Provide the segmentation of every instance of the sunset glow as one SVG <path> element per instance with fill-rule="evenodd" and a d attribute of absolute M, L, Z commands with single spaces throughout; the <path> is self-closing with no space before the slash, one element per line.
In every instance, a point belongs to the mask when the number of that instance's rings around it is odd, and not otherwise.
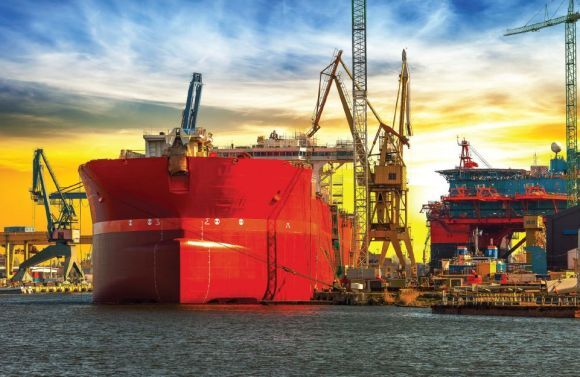
<path fill-rule="evenodd" d="M 120 2 L 114 5 L 98 1 L 34 1 L 4 1 L 0 3 L 0 203 L 0 226 L 29 225 L 43 226 L 40 208 L 35 217 L 29 194 L 33 149 L 43 147 L 63 185 L 78 182 L 78 165 L 92 159 L 117 157 L 121 149 L 143 150 L 143 130 L 165 130 L 178 126 L 191 72 L 203 72 L 204 85 L 199 124 L 213 132 L 215 145 L 249 144 L 274 130 L 286 134 L 307 130 L 316 101 L 319 71 L 329 63 L 334 49 L 343 49 L 348 65 L 351 57 L 351 19 L 349 1 L 266 1 Z M 458 162 L 457 137 L 467 137 L 494 167 L 528 168 L 536 152 L 539 163 L 548 165 L 551 141 L 564 141 L 564 25 L 515 37 L 502 37 L 506 28 L 523 25 L 544 4 L 544 0 L 418 1 L 369 1 L 368 21 L 369 97 L 387 122 L 392 119 L 398 85 L 401 51 L 405 47 L 411 69 L 411 116 L 414 134 L 406 154 L 410 187 L 412 231 L 416 252 L 422 251 L 426 232 L 424 215 L 419 213 L 422 204 L 438 198 L 446 192 L 446 182 L 434 171 L 454 167 Z M 332 93 L 317 136 L 321 144 L 351 137 L 336 93 Z M 83 234 L 90 231 L 88 206 L 83 214 Z M 377 125 L 369 121 L 369 138 L 373 138 Z"/>

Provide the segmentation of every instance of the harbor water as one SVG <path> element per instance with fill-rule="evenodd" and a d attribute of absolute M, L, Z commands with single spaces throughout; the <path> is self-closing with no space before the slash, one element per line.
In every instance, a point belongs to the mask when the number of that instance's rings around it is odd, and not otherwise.
<path fill-rule="evenodd" d="M 235 306 L 182 306 L 172 305 L 100 306 L 92 304 L 91 294 L 56 294 L 52 295 L 0 295 L 0 330 L 3 346 L 0 362 L 0 375 L 59 375 L 194 376 L 208 375 L 335 376 L 381 375 L 388 376 L 503 376 L 578 376 L 580 321 L 570 319 L 457 316 L 435 315 L 428 309 L 403 308 L 391 306 L 265 306 L 257 305 Z"/>

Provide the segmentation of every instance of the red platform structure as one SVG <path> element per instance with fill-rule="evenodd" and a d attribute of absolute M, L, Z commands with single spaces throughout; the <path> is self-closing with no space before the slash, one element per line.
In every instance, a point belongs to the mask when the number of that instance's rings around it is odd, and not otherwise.
<path fill-rule="evenodd" d="M 426 214 L 431 238 L 431 267 L 438 268 L 441 260 L 454 257 L 457 246 L 466 245 L 477 254 L 488 245 L 497 244 L 500 250 L 500 256 L 505 256 L 511 249 L 511 241 L 514 233 L 524 231 L 523 215 L 537 215 L 548 216 L 565 209 L 567 200 L 565 176 L 562 171 L 534 166 L 531 170 L 491 168 L 486 162 L 487 168 L 482 168 L 472 159 L 470 143 L 464 139 L 459 143 L 461 147 L 460 164 L 454 169 L 437 171 L 449 182 L 449 192 L 438 201 L 430 202 L 422 207 Z"/>

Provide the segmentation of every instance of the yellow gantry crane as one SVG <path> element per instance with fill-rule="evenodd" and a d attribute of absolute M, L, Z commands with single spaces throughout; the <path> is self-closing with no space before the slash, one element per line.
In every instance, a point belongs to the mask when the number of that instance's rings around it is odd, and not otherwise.
<path fill-rule="evenodd" d="M 382 119 L 367 97 L 365 102 L 379 125 L 371 148 L 371 152 L 365 156 L 366 150 L 362 148 L 358 133 L 353 126 L 353 116 L 352 105 L 342 72 L 346 73 L 347 77 L 352 80 L 352 74 L 342 59 L 342 49 L 334 52 L 332 62 L 320 72 L 318 98 L 312 119 L 312 126 L 307 133 L 307 137 L 313 137 L 320 128 L 319 123 L 333 83 L 335 83 L 350 131 L 353 138 L 354 153 L 360 160 L 378 157 L 376 165 L 372 166 L 367 161 L 369 174 L 367 185 L 369 192 L 369 223 L 367 244 L 371 242 L 383 242 L 382 251 L 379 260 L 379 267 L 383 262 L 391 243 L 403 268 L 406 266 L 405 257 L 402 251 L 401 243 L 405 245 L 411 264 L 412 270 L 415 271 L 415 261 L 409 232 L 407 210 L 407 193 L 406 168 L 403 158 L 403 146 L 409 146 L 408 138 L 411 134 L 410 116 L 410 96 L 409 89 L 410 77 L 405 53 L 403 50 L 403 60 L 395 111 L 398 115 L 398 130 L 387 125 Z M 350 264 L 354 266 L 363 265 L 368 258 L 368 248 L 353 248 L 353 253 L 350 257 Z M 373 155 L 372 150 L 378 145 L 379 152 Z"/>
<path fill-rule="evenodd" d="M 398 114 L 398 125 L 397 130 L 391 131 L 388 126 L 381 124 L 378 129 L 371 147 L 371 154 L 378 140 L 379 145 L 378 160 L 374 167 L 369 184 L 369 190 L 372 203 L 372 209 L 369 235 L 371 242 L 382 242 L 382 248 L 379 260 L 379 266 L 383 265 L 388 249 L 392 245 L 404 272 L 406 268 L 406 261 L 401 246 L 404 245 L 410 260 L 412 277 L 416 277 L 416 264 L 408 224 L 408 192 L 406 168 L 404 160 L 404 147 L 408 145 L 408 137 L 412 135 L 412 130 L 410 120 L 410 75 L 406 57 L 406 50 L 402 51 L 402 62 L 393 126 Z"/>

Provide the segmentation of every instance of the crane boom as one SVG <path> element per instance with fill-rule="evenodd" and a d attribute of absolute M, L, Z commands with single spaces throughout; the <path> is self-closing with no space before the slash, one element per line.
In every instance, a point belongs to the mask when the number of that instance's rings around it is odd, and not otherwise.
<path fill-rule="evenodd" d="M 202 77 L 201 73 L 193 73 L 188 92 L 185 108 L 182 115 L 182 122 L 181 127 L 188 135 L 194 132 L 196 128 L 197 117 L 199 110 L 201 97 L 202 85 Z"/>
<path fill-rule="evenodd" d="M 372 110 L 371 111 L 375 117 L 377 121 L 381 124 L 384 124 L 383 120 L 375 109 L 371 102 L 369 101 L 367 96 L 366 100 L 368 108 Z M 339 62 L 347 74 L 350 79 L 353 80 L 353 76 L 347 65 L 346 65 L 342 59 Z M 359 89 L 359 85 L 355 83 L 356 88 Z"/>
<path fill-rule="evenodd" d="M 336 86 L 344 113 L 355 145 L 355 151 L 362 160 L 364 151 L 360 146 L 362 145 L 359 135 L 353 128 L 352 102 L 350 98 L 349 93 L 341 73 L 338 68 L 342 67 L 348 76 L 352 81 L 352 74 L 342 59 L 343 50 L 338 50 L 334 52 L 333 61 L 320 72 L 318 95 L 317 103 L 314 110 L 312 118 L 312 125 L 310 129 L 306 134 L 310 139 L 321 128 L 319 124 L 321 120 L 322 116 L 333 82 Z M 394 136 L 403 144 L 409 145 L 408 137 L 400 134 L 390 126 L 386 125 L 368 98 L 367 97 L 366 101 L 369 108 L 378 122 L 380 129 Z M 376 136 L 373 142 L 373 148 L 377 140 Z M 367 153 L 367 158 L 371 154 Z"/>
<path fill-rule="evenodd" d="M 557 25 L 566 22 L 574 22 L 580 19 L 580 13 L 576 12 L 568 15 L 555 18 L 533 24 L 507 30 L 504 36 L 509 36 L 529 32 L 533 32 L 541 30 L 541 29 Z"/>
<path fill-rule="evenodd" d="M 397 132 L 396 130 L 384 123 L 382 119 L 372 104 L 367 97 L 366 102 L 367 100 L 367 105 L 379 123 L 378 130 L 383 129 L 387 132 L 395 136 L 405 145 L 409 146 L 409 140 L 403 135 Z M 352 74 L 342 59 L 340 62 L 345 71 L 352 81 L 353 78 Z M 372 144 L 371 148 L 369 150 L 369 157 L 370 155 L 370 151 L 372 151 L 376 143 L 377 139 L 376 136 Z"/>
<path fill-rule="evenodd" d="M 348 92 L 337 68 L 340 65 L 346 73 L 348 77 L 352 80 L 353 76 L 350 70 L 342 58 L 343 50 L 339 50 L 334 53 L 332 62 L 320 72 L 318 100 L 312 116 L 312 125 L 310 129 L 306 134 L 309 138 L 313 137 L 320 128 L 319 124 L 329 94 L 332 86 L 332 81 L 336 82 L 339 95 L 343 96 L 347 101 L 346 108 L 341 96 L 341 101 L 350 126 L 352 123 L 352 104 L 348 96 Z M 383 127 L 385 131 L 399 138 L 404 145 L 409 145 L 408 139 L 386 124 L 382 119 L 370 100 L 366 97 L 366 102 L 368 107 L 379 124 L 379 128 Z M 375 138 L 373 145 L 377 142 Z"/>
<path fill-rule="evenodd" d="M 312 119 L 312 127 L 307 133 L 307 137 L 310 138 L 320 129 L 319 123 L 332 85 L 333 79 L 336 75 L 336 72 L 338 68 L 338 62 L 341 58 L 343 50 L 338 50 L 335 54 L 335 56 L 330 64 L 321 71 L 319 81 L 319 88 L 318 99 Z"/>
<path fill-rule="evenodd" d="M 56 176 L 49 163 L 47 158 L 42 149 L 36 149 L 33 161 L 33 184 L 30 191 L 33 201 L 44 206 L 47 222 L 47 229 L 49 240 L 54 240 L 55 231 L 65 229 L 69 229 L 76 215 L 73 207 L 66 199 L 62 189 L 57 181 Z M 43 172 L 45 168 L 50 176 L 57 191 L 49 195 L 46 181 Z M 59 200 L 60 212 L 58 216 L 54 216 L 51 212 L 50 205 L 50 200 Z"/>

